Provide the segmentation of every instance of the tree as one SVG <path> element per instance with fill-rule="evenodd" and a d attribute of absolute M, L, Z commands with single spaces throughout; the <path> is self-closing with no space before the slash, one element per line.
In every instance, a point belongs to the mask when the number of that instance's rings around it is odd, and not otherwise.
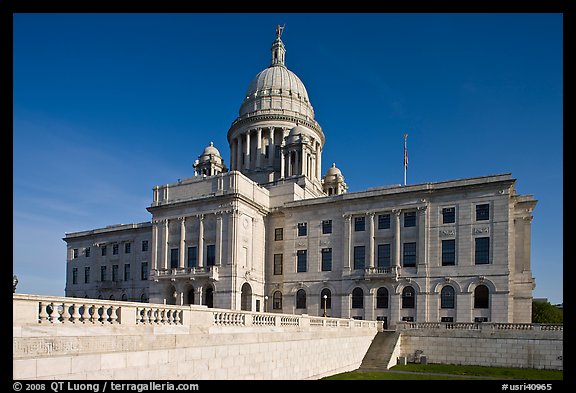
<path fill-rule="evenodd" d="M 552 305 L 548 302 L 537 301 L 532 303 L 532 323 L 563 323 L 563 315 L 562 310 Z"/>

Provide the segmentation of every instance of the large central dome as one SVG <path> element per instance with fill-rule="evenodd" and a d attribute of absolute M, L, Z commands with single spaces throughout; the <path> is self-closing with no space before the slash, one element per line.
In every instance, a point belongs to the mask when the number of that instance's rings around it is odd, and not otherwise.
<path fill-rule="evenodd" d="M 239 114 L 239 120 L 250 116 L 275 113 L 293 116 L 300 119 L 310 121 L 314 120 L 314 112 L 309 100 L 307 91 L 300 78 L 286 67 L 284 62 L 285 48 L 283 43 L 278 36 L 272 46 L 272 62 L 270 66 L 257 74 L 250 84 L 240 109 Z"/>

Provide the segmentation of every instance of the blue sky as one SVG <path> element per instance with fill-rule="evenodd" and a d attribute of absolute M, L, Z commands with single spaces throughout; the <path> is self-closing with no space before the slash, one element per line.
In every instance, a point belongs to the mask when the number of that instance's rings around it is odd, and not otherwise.
<path fill-rule="evenodd" d="M 410 184 L 512 172 L 519 194 L 532 194 L 538 201 L 532 224 L 532 271 L 537 283 L 533 297 L 546 297 L 553 303 L 563 302 L 563 14 L 541 13 L 480 14 L 14 14 L 13 45 L 13 271 L 19 277 L 18 293 L 64 295 L 66 254 L 65 233 L 97 228 L 112 224 L 148 221 L 153 186 L 193 176 L 192 164 L 212 140 L 229 165 L 229 148 L 225 137 L 253 77 L 269 65 L 276 24 L 285 24 L 286 65 L 304 81 L 318 121 L 327 137 L 322 160 L 323 174 L 334 161 L 343 172 L 350 191 L 403 182 L 403 134 L 408 133 L 409 167 L 406 181 Z"/>

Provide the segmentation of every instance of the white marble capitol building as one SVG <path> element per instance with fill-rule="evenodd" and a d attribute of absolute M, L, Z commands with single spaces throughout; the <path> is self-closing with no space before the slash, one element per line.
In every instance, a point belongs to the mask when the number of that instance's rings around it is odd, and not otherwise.
<path fill-rule="evenodd" d="M 439 182 L 378 187 L 358 192 L 348 192 L 343 174 L 334 164 L 323 174 L 321 158 L 326 136 L 316 119 L 304 83 L 285 66 L 285 48 L 279 28 L 271 49 L 271 65 L 256 75 L 248 88 L 237 117 L 228 130 L 230 157 L 229 168 L 211 142 L 194 164 L 194 176 L 173 183 L 154 187 L 149 222 L 113 226 L 66 234 L 67 252 L 66 296 L 174 304 L 201 304 L 209 307 L 382 320 L 391 329 L 397 321 L 437 322 L 531 322 L 532 291 L 535 284 L 530 265 L 531 220 L 536 201 L 532 196 L 515 193 L 515 180 L 509 173 Z"/>

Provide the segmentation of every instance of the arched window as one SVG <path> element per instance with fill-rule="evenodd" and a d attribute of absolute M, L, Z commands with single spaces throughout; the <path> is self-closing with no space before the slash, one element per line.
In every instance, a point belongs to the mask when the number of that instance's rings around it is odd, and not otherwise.
<path fill-rule="evenodd" d="M 489 290 L 487 286 L 485 285 L 479 285 L 475 288 L 474 293 L 474 308 L 486 309 L 489 308 Z"/>
<path fill-rule="evenodd" d="M 241 310 L 246 310 L 251 311 L 252 301 L 252 291 L 251 287 L 248 283 L 244 283 L 241 288 Z"/>
<path fill-rule="evenodd" d="M 205 291 L 205 304 L 208 308 L 212 308 L 214 307 L 213 302 L 214 289 L 212 287 L 208 287 Z"/>
<path fill-rule="evenodd" d="M 455 292 L 453 287 L 449 286 L 446 286 L 442 288 L 440 296 L 441 298 L 441 308 L 444 309 L 453 309 L 455 304 Z"/>
<path fill-rule="evenodd" d="M 352 308 L 363 308 L 363 291 L 362 289 L 357 287 L 352 292 Z"/>
<path fill-rule="evenodd" d="M 327 309 L 331 309 L 331 291 L 327 288 L 326 288 L 321 291 L 320 299 L 320 303 L 323 309 L 325 308 Z M 326 299 L 324 299 L 324 296 L 326 296 Z"/>
<path fill-rule="evenodd" d="M 376 297 L 376 308 L 388 308 L 388 302 L 389 294 L 388 290 L 384 287 L 382 287 L 377 290 Z"/>
<path fill-rule="evenodd" d="M 145 293 L 143 293 L 140 298 L 140 301 L 144 303 L 147 303 L 148 301 L 148 299 Z"/>
<path fill-rule="evenodd" d="M 276 291 L 273 295 L 273 303 L 272 308 L 275 310 L 282 310 L 282 294 L 280 291 Z"/>
<path fill-rule="evenodd" d="M 413 288 L 409 286 L 403 289 L 402 294 L 402 308 L 414 308 L 415 304 L 415 293 Z"/>
<path fill-rule="evenodd" d="M 109 300 L 115 300 L 115 299 L 114 295 L 110 295 Z"/>
<path fill-rule="evenodd" d="M 296 296 L 296 308 L 299 309 L 305 309 L 306 307 L 306 292 L 302 289 L 301 289 L 297 291 Z"/>
<path fill-rule="evenodd" d="M 127 301 L 127 295 L 126 294 L 122 294 L 121 300 L 123 301 Z"/>

